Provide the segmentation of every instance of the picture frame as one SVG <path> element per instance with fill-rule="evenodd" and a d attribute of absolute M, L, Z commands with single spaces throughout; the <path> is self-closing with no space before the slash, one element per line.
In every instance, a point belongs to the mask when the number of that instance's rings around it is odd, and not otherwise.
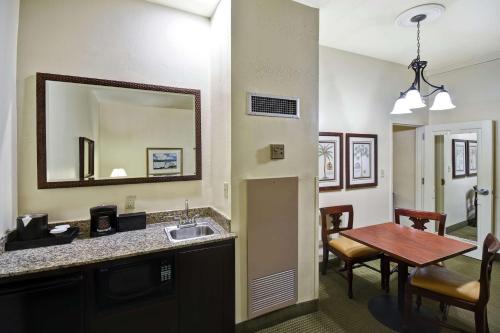
<path fill-rule="evenodd" d="M 339 190 L 343 189 L 344 166 L 343 159 L 343 134 L 335 132 L 319 132 L 318 151 L 318 173 L 319 191 L 322 192 Z"/>
<path fill-rule="evenodd" d="M 477 158 L 478 156 L 478 150 L 477 140 L 468 140 L 467 143 L 467 176 L 477 176 L 478 162 Z"/>
<path fill-rule="evenodd" d="M 183 148 L 147 148 L 146 151 L 147 173 L 147 177 L 175 176 L 183 174 Z"/>
<path fill-rule="evenodd" d="M 452 179 L 467 177 L 467 140 L 457 139 L 452 139 Z"/>
<path fill-rule="evenodd" d="M 87 180 L 93 180 L 95 173 L 94 166 L 95 142 L 89 138 L 83 137 L 79 137 L 79 177 L 80 181 Z"/>
<path fill-rule="evenodd" d="M 378 136 L 373 134 L 361 134 L 347 133 L 345 146 L 346 148 L 346 189 L 352 189 L 374 187 L 378 186 Z"/>

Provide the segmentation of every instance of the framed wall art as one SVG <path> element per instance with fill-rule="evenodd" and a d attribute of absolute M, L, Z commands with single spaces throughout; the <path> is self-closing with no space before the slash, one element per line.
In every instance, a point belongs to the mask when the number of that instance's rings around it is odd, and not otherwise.
<path fill-rule="evenodd" d="M 325 132 L 319 132 L 318 155 L 318 160 L 319 190 L 321 192 L 339 190 L 343 188 L 343 133 Z"/>
<path fill-rule="evenodd" d="M 467 175 L 470 176 L 477 176 L 478 160 L 477 161 L 478 155 L 478 148 L 477 141 L 475 140 L 468 140 L 467 143 Z"/>
<path fill-rule="evenodd" d="M 89 138 L 83 137 L 79 137 L 79 180 L 93 179 L 95 170 L 94 171 L 95 147 L 95 142 Z"/>
<path fill-rule="evenodd" d="M 378 156 L 377 135 L 367 134 L 354 134 L 348 133 L 346 136 L 346 170 L 346 187 L 352 189 L 357 188 L 374 187 L 378 185 Z"/>
<path fill-rule="evenodd" d="M 147 177 L 165 176 L 178 175 L 182 175 L 182 148 L 147 148 Z"/>
<path fill-rule="evenodd" d="M 459 139 L 452 139 L 452 178 L 462 178 L 467 176 L 467 141 Z"/>

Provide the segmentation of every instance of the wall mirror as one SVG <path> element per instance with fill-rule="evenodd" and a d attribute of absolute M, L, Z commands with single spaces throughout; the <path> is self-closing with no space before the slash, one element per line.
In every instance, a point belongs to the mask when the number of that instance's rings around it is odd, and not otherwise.
<path fill-rule="evenodd" d="M 493 121 L 486 120 L 466 123 L 449 123 L 424 126 L 417 129 L 417 137 L 424 137 L 423 141 L 417 140 L 417 175 L 421 174 L 423 180 L 421 186 L 417 186 L 417 209 L 441 212 L 447 214 L 445 229 L 445 236 L 478 245 L 477 249 L 464 255 L 480 259 L 482 254 L 481 246 L 488 233 L 492 232 L 494 223 L 493 207 L 494 203 L 494 168 L 495 162 Z"/>
<path fill-rule="evenodd" d="M 38 188 L 53 188 L 192 180 L 201 180 L 201 99 L 199 90 L 169 87 L 89 78 L 41 73 L 37 73 L 37 130 Z"/>

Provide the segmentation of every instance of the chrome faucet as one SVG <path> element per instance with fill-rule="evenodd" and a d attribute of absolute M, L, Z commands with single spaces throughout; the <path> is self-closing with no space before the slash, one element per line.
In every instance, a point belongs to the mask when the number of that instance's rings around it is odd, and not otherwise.
<path fill-rule="evenodd" d="M 178 218 L 177 225 L 178 228 L 189 227 L 197 226 L 196 218 L 198 218 L 199 214 L 194 215 L 193 217 L 189 217 L 189 203 L 187 198 L 185 201 L 185 207 L 184 220 L 182 216 Z"/>

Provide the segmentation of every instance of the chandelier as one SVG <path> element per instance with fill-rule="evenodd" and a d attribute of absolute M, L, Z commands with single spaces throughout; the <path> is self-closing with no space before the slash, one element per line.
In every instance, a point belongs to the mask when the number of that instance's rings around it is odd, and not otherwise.
<path fill-rule="evenodd" d="M 409 18 L 410 21 L 417 26 L 417 55 L 415 59 L 414 58 L 408 67 L 408 69 L 413 69 L 415 77 L 409 88 L 403 92 L 400 92 L 400 96 L 396 101 L 391 114 L 407 114 L 412 113 L 412 109 L 416 109 L 426 107 L 424 99 L 436 93 L 433 103 L 429 110 L 444 110 L 456 108 L 455 107 L 452 102 L 449 94 L 443 85 L 438 86 L 431 83 L 427 80 L 424 74 L 424 70 L 429 62 L 420 59 L 420 23 L 427 18 L 427 14 L 418 14 Z M 430 88 L 429 93 L 425 95 L 421 95 L 422 83 L 426 83 Z"/>

